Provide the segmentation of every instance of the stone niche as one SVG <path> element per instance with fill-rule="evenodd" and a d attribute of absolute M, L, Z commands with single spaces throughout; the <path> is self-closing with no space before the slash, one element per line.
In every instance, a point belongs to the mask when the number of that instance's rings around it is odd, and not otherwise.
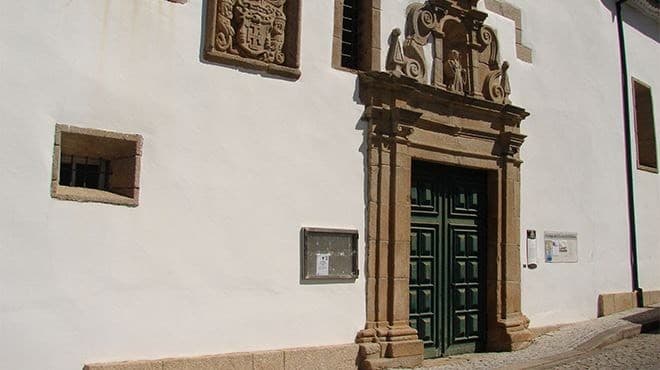
<path fill-rule="evenodd" d="M 204 59 L 208 61 L 248 68 L 293 79 L 300 77 L 299 60 L 300 0 L 208 0 L 206 10 Z"/>
<path fill-rule="evenodd" d="M 488 15 L 475 9 L 478 0 L 429 0 L 423 3 L 413 3 L 407 7 L 405 33 L 396 28 L 391 35 L 385 72 L 363 72 L 359 74 L 358 89 L 361 103 L 365 106 L 367 149 L 367 269 L 366 325 L 355 337 L 363 355 L 360 368 L 416 367 L 422 362 L 424 349 L 415 329 L 409 326 L 410 199 L 412 162 L 421 161 L 479 170 L 487 176 L 487 231 L 485 251 L 485 334 L 483 349 L 495 351 L 510 351 L 527 347 L 532 336 L 528 328 L 529 320 L 521 311 L 520 296 L 520 148 L 526 138 L 520 131 L 521 122 L 529 115 L 523 108 L 512 105 L 509 99 L 508 63 L 500 61 L 495 31 L 482 23 Z M 425 47 L 431 47 L 432 60 L 426 60 Z"/>

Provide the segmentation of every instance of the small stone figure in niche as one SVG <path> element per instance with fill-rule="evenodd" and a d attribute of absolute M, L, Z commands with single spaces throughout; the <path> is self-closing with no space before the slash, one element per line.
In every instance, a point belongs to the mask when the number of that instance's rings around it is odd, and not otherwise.
<path fill-rule="evenodd" d="M 464 93 L 464 78 L 465 72 L 460 62 L 460 55 L 458 51 L 454 49 L 450 51 L 449 57 L 445 64 L 444 72 L 445 74 L 445 81 L 449 90 L 460 93 Z"/>
<path fill-rule="evenodd" d="M 511 90 L 507 71 L 509 67 L 509 63 L 506 61 L 502 62 L 501 71 L 500 85 L 503 91 L 504 97 L 504 104 L 510 104 L 511 102 L 509 98 L 508 98 L 510 94 Z"/>
<path fill-rule="evenodd" d="M 233 40 L 235 33 L 235 31 L 231 23 L 233 16 L 233 0 L 220 0 L 217 17 L 216 48 L 221 51 L 235 54 L 239 53 L 233 48 Z"/>

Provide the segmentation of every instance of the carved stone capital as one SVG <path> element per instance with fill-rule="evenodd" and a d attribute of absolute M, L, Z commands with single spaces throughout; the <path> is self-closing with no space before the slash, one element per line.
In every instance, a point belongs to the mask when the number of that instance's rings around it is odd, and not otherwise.
<path fill-rule="evenodd" d="M 409 136 L 413 133 L 415 124 L 423 113 L 404 108 L 387 108 L 372 106 L 367 108 L 366 116 L 370 119 L 372 126 L 371 134 L 376 138 L 375 142 L 382 142 L 384 143 L 392 141 L 401 142 L 406 142 Z"/>
<path fill-rule="evenodd" d="M 502 132 L 500 136 L 499 142 L 502 149 L 501 155 L 508 157 L 513 158 L 519 153 L 520 148 L 523 143 L 526 136 L 524 135 L 511 132 Z"/>
<path fill-rule="evenodd" d="M 410 126 L 404 125 L 401 122 L 392 120 L 394 121 L 386 122 L 381 121 L 379 122 L 374 122 L 373 134 L 385 140 L 393 140 L 403 142 L 407 140 L 409 135 L 414 131 L 414 128 Z"/>

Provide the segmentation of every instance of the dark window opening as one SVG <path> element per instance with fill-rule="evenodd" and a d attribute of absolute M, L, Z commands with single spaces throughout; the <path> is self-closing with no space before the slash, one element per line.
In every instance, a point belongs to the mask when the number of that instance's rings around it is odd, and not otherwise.
<path fill-rule="evenodd" d="M 637 144 L 637 155 L 638 167 L 641 169 L 651 170 L 657 173 L 658 167 L 657 154 L 653 110 L 653 103 L 650 88 L 639 81 L 633 80 L 633 90 L 635 118 L 635 125 Z"/>
<path fill-rule="evenodd" d="M 360 0 L 344 0 L 343 4 L 342 19 L 341 66 L 353 69 L 358 69 L 359 65 L 358 51 L 360 34 L 359 19 L 359 13 L 358 4 Z"/>
<path fill-rule="evenodd" d="M 71 156 L 64 156 L 63 154 L 60 163 L 59 185 L 79 187 L 105 190 L 109 190 L 109 179 L 111 174 L 110 167 L 110 161 L 100 158 L 94 158 Z"/>

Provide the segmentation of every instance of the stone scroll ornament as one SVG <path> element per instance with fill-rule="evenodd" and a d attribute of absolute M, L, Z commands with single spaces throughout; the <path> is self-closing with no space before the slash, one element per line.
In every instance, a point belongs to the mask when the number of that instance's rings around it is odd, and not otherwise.
<path fill-rule="evenodd" d="M 508 62 L 499 63 L 499 47 L 495 31 L 490 27 L 483 24 L 484 15 L 480 18 L 472 8 L 463 6 L 460 0 L 428 0 L 423 3 L 413 3 L 407 7 L 404 39 L 400 40 L 402 31 L 396 28 L 392 31 L 386 65 L 386 69 L 395 75 L 413 78 L 420 83 L 427 84 L 456 93 L 480 97 L 502 104 L 509 104 L 510 85 L 507 73 L 509 66 Z M 424 48 L 432 42 L 433 61 L 428 63 L 425 56 Z"/>
<path fill-rule="evenodd" d="M 270 63 L 282 64 L 286 61 L 283 49 L 285 36 L 286 18 L 284 10 L 286 0 L 219 0 L 217 10 L 215 46 L 218 51 L 225 52 Z"/>

